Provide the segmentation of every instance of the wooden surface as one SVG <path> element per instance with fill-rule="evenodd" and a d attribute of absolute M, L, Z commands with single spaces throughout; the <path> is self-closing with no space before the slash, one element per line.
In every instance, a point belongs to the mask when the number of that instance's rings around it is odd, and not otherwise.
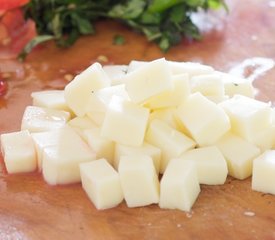
<path fill-rule="evenodd" d="M 191 212 L 187 213 L 179 211 L 162 210 L 156 205 L 145 207 L 130 209 L 123 203 L 118 207 L 109 210 L 97 211 L 87 197 L 79 184 L 53 187 L 46 184 L 38 173 L 15 175 L 7 175 L 4 170 L 0 175 L 0 239 L 40 240 L 101 239 L 275 239 L 275 196 L 253 192 L 251 188 L 251 179 L 240 181 L 229 178 L 224 186 L 202 186 L 202 190 Z M 260 57 L 275 60 L 275 4 L 273 0 L 267 1 L 252 0 L 248 1 L 232 1 L 230 15 L 223 17 L 222 28 L 218 26 L 205 34 L 204 40 L 200 42 L 183 42 L 180 46 L 173 48 L 166 54 L 161 53 L 155 45 L 147 42 L 143 37 L 118 24 L 106 22 L 97 25 L 98 35 L 82 38 L 73 48 L 66 50 L 57 49 L 50 43 L 32 53 L 24 64 L 18 66 L 16 77 L 9 81 L 9 91 L 5 97 L 0 98 L 0 133 L 18 130 L 20 126 L 20 122 L 25 106 L 31 103 L 29 94 L 34 90 L 57 88 L 62 89 L 66 82 L 63 78 L 65 74 L 75 74 L 97 60 L 100 55 L 108 57 L 108 63 L 121 64 L 128 64 L 131 59 L 149 60 L 164 56 L 169 60 L 198 61 L 211 65 L 220 70 L 226 71 L 247 59 L 255 57 Z M 265 101 L 275 101 L 275 71 L 274 67 L 254 80 L 254 85 L 260 91 L 257 97 Z M 126 39 L 126 46 L 112 46 L 112 37 L 116 34 L 123 34 Z M 258 67 L 254 65 L 246 69 L 245 73 L 249 74 Z"/>

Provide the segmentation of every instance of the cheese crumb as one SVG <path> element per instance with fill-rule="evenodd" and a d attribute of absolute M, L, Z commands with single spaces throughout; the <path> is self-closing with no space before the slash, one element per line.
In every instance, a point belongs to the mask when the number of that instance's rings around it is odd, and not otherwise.
<path fill-rule="evenodd" d="M 244 214 L 246 216 L 251 217 L 255 216 L 255 213 L 251 211 L 245 211 Z"/>
<path fill-rule="evenodd" d="M 71 74 L 65 74 L 64 77 L 65 80 L 69 82 L 73 80 L 74 76 Z"/>

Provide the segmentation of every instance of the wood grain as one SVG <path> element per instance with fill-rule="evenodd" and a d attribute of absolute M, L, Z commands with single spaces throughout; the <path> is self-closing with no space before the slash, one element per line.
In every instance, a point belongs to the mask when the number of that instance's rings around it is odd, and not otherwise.
<path fill-rule="evenodd" d="M 240 181 L 228 177 L 226 184 L 221 186 L 202 186 L 202 191 L 191 212 L 187 213 L 175 210 L 163 210 L 155 205 L 145 207 L 129 209 L 124 203 L 115 208 L 102 211 L 97 211 L 87 197 L 79 184 L 53 187 L 46 184 L 39 173 L 12 175 L 7 175 L 4 170 L 0 175 L 0 239 L 41 240 L 56 239 L 60 240 L 81 239 L 197 239 L 275 239 L 275 196 L 251 191 L 251 179 Z M 266 1 L 250 0 L 248 1 L 230 1 L 231 12 L 223 20 L 223 28 L 207 32 L 202 42 L 192 42 L 184 41 L 178 46 L 171 49 L 167 54 L 163 54 L 155 45 L 146 41 L 141 35 L 131 32 L 125 27 L 116 23 L 102 22 L 97 25 L 98 35 L 81 38 L 71 49 L 63 50 L 57 49 L 52 42 L 33 52 L 22 65 L 24 74 L 10 81 L 8 95 L 0 100 L 0 133 L 18 130 L 20 126 L 20 120 L 25 107 L 32 102 L 29 95 L 32 91 L 44 89 L 61 88 L 67 83 L 64 79 L 64 74 L 75 74 L 97 60 L 101 54 L 109 58 L 107 63 L 122 64 L 128 64 L 131 59 L 144 60 L 149 60 L 165 56 L 168 60 L 189 61 L 198 61 L 211 65 L 220 70 L 227 71 L 233 66 L 248 58 L 255 57 L 263 57 L 275 60 L 275 15 L 274 0 Z M 254 81 L 254 86 L 259 89 L 258 98 L 265 101 L 275 101 L 275 72 L 274 68 Z M 125 36 L 126 42 L 125 46 L 116 46 L 112 44 L 112 37 L 117 33 Z"/>

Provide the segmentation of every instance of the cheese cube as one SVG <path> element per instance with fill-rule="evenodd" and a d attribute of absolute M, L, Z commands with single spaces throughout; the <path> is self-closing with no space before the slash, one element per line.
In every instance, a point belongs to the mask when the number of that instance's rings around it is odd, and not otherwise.
<path fill-rule="evenodd" d="M 190 77 L 199 75 L 208 74 L 214 73 L 214 69 L 210 66 L 195 62 L 183 62 L 171 61 L 167 61 L 171 70 L 173 75 L 186 74 L 188 74 Z M 128 70 L 128 72 L 131 72 L 149 63 L 150 62 L 144 61 L 142 61 L 132 60 L 129 65 Z"/>
<path fill-rule="evenodd" d="M 70 119 L 70 113 L 64 111 L 52 109 L 44 108 L 33 106 L 27 106 L 23 115 L 21 126 L 21 130 L 28 130 L 31 132 L 38 132 L 47 131 L 60 128 L 65 126 L 67 121 Z"/>
<path fill-rule="evenodd" d="M 180 74 L 172 77 L 172 80 L 174 84 L 173 88 L 165 91 L 148 99 L 145 103 L 144 106 L 145 106 L 151 109 L 155 109 L 172 107 L 176 107 L 180 105 L 187 97 L 190 93 L 189 78 L 188 74 Z"/>
<path fill-rule="evenodd" d="M 183 130 L 182 129 L 180 125 L 176 119 L 175 112 L 176 112 L 176 108 L 163 108 L 161 109 L 157 109 L 151 112 L 150 116 L 149 117 L 149 122 L 150 122 L 155 119 L 157 119 L 161 120 L 165 122 L 170 126 L 173 128 L 174 128 L 179 131 Z"/>
<path fill-rule="evenodd" d="M 89 129 L 98 128 L 97 124 L 90 119 L 89 117 L 85 116 L 83 117 L 76 117 L 70 120 L 67 124 L 72 128 L 86 141 L 86 137 L 84 133 L 84 130 Z"/>
<path fill-rule="evenodd" d="M 97 111 L 99 112 L 88 112 L 87 115 L 97 126 L 101 127 L 105 118 L 105 112 L 101 112 Z"/>
<path fill-rule="evenodd" d="M 99 63 L 95 63 L 75 77 L 70 83 L 66 85 L 65 90 L 65 98 L 68 105 L 73 111 L 77 116 L 84 116 L 86 112 L 87 103 L 92 92 L 99 89 L 110 86 L 110 79 L 104 71 Z"/>
<path fill-rule="evenodd" d="M 252 188 L 253 190 L 265 193 L 275 194 L 275 183 L 274 185 L 275 179 L 275 150 L 268 150 L 262 154 L 255 159 L 254 158 L 253 165 L 252 184 Z"/>
<path fill-rule="evenodd" d="M 229 99 L 230 98 L 226 95 L 222 95 L 224 96 L 206 96 L 207 98 L 208 99 L 213 102 L 217 104 Z"/>
<path fill-rule="evenodd" d="M 160 208 L 173 209 L 178 209 L 184 211 L 190 211 L 200 192 L 200 186 L 199 184 L 195 166 L 192 162 L 186 161 L 181 160 L 183 159 L 172 159 L 169 163 L 162 177 L 160 184 L 160 200 L 159 204 Z"/>
<path fill-rule="evenodd" d="M 129 73 L 134 71 L 141 67 L 143 67 L 149 63 L 148 61 L 143 61 L 133 60 L 129 63 L 128 67 L 128 71 L 127 72 Z"/>
<path fill-rule="evenodd" d="M 94 128 L 98 127 L 89 117 L 85 116 L 83 117 L 76 117 L 70 120 L 67 124 L 71 127 L 75 129 L 82 129 L 82 130 Z"/>
<path fill-rule="evenodd" d="M 106 65 L 102 67 L 104 68 L 103 69 L 106 74 L 107 74 L 111 81 L 111 84 L 112 86 L 122 84 L 124 83 L 123 78 L 125 74 L 126 74 L 128 70 L 128 66 L 126 65 Z"/>
<path fill-rule="evenodd" d="M 119 143 L 128 145 L 133 146 L 138 146 L 142 145 L 149 116 L 149 110 L 143 107 L 137 105 L 129 101 L 114 95 L 108 107 L 103 124 L 102 123 L 101 134 L 102 136 L 110 139 Z"/>
<path fill-rule="evenodd" d="M 190 83 L 191 91 L 192 93 L 196 92 L 200 92 L 202 95 L 211 97 L 215 96 L 216 97 L 223 97 L 224 95 L 224 87 L 222 79 L 218 74 L 204 74 L 206 75 L 201 75 L 195 76 L 190 79 Z"/>
<path fill-rule="evenodd" d="M 147 131 L 145 139 L 149 143 L 161 149 L 162 153 L 161 161 L 160 166 L 160 173 L 164 172 L 167 165 L 172 158 L 178 157 L 184 152 L 190 149 L 195 147 L 196 143 L 191 139 L 182 133 L 172 128 L 167 124 L 161 120 L 155 119 L 150 124 Z"/>
<path fill-rule="evenodd" d="M 254 142 L 256 138 L 258 133 L 266 128 L 271 127 L 272 121 L 272 111 L 270 105 L 266 103 L 245 96 L 239 95 L 235 95 L 235 96 L 219 104 L 226 112 L 230 119 L 233 132 L 238 135 L 249 141 Z"/>
<path fill-rule="evenodd" d="M 118 85 L 100 89 L 91 93 L 87 106 L 86 111 L 87 116 L 99 125 L 103 123 L 106 111 L 111 100 L 114 95 L 122 97 L 124 99 L 129 99 L 129 97 L 125 89 L 125 84 L 120 84 L 122 85 Z"/>
<path fill-rule="evenodd" d="M 189 150 L 183 153 L 180 158 L 183 160 L 191 161 L 191 162 L 195 163 L 196 168 L 198 176 L 199 183 L 201 184 L 214 185 L 223 184 L 225 183 L 228 172 L 226 160 L 220 151 L 216 146 L 210 146 L 204 147 Z"/>
<path fill-rule="evenodd" d="M 84 134 L 85 138 L 86 139 L 89 146 L 95 151 L 97 160 L 98 159 L 101 158 L 105 158 L 111 164 L 113 163 L 114 153 L 114 149 L 115 145 L 114 142 L 101 136 L 100 133 L 100 129 L 98 128 L 94 128 L 92 129 L 88 129 L 84 130 Z"/>
<path fill-rule="evenodd" d="M 126 89 L 128 93 L 131 100 L 136 103 L 141 103 L 145 101 L 151 97 L 156 95 L 162 92 L 167 90 L 172 89 L 173 85 L 171 78 L 171 72 L 168 63 L 163 57 L 162 59 L 158 59 L 151 62 L 137 69 L 136 70 L 125 75 L 125 81 Z"/>
<path fill-rule="evenodd" d="M 66 112 L 71 112 L 71 111 L 67 104 L 65 100 L 64 94 L 64 90 L 45 90 L 47 91 L 42 91 L 32 92 L 31 94 L 33 106 L 36 106 L 41 107 L 54 109 L 68 111 Z"/>
<path fill-rule="evenodd" d="M 124 84 L 120 84 L 120 85 L 113 86 L 100 89 L 91 93 L 89 100 L 89 102 L 87 108 L 87 112 L 91 111 L 95 111 L 106 112 L 107 107 L 111 100 L 114 95 L 119 96 L 125 99 L 129 99 L 129 97 L 127 91 L 125 90 L 125 86 Z"/>
<path fill-rule="evenodd" d="M 254 137 L 251 140 L 251 142 L 260 148 L 261 152 L 263 152 L 267 150 L 272 149 L 275 142 L 275 125 L 272 124 L 272 125 L 265 128 L 260 131 L 255 132 L 253 133 Z"/>
<path fill-rule="evenodd" d="M 153 161 L 156 171 L 157 174 L 159 174 L 160 165 L 161 157 L 161 150 L 158 148 L 152 145 L 145 142 L 140 146 L 138 147 L 126 146 L 128 145 L 118 144 L 118 142 L 115 146 L 115 150 L 114 159 L 113 165 L 114 165 L 116 169 L 118 169 L 119 163 L 121 156 L 129 156 L 146 155 L 151 157 Z"/>
<path fill-rule="evenodd" d="M 201 146 L 206 146 L 211 145 L 215 142 L 230 129 L 230 122 L 228 117 L 221 107 L 214 103 L 209 100 L 200 93 L 194 93 L 179 107 L 177 113 L 177 117 L 189 132 L 195 141 Z"/>
<path fill-rule="evenodd" d="M 255 90 L 252 84 L 252 81 L 249 80 L 245 78 L 241 78 L 233 75 L 231 74 L 221 72 L 216 72 L 221 76 L 224 86 L 226 96 L 227 95 L 230 97 L 232 97 L 237 94 L 246 96 L 252 98 L 254 98 L 255 94 Z"/>
<path fill-rule="evenodd" d="M 22 131 L 2 134 L 1 135 L 1 151 L 3 155 L 4 162 L 8 173 L 16 173 L 31 172 L 35 170 L 37 166 L 35 149 L 30 133 L 26 130 Z"/>
<path fill-rule="evenodd" d="M 31 136 L 34 142 L 35 147 L 37 156 L 37 160 L 38 170 L 41 171 L 42 169 L 42 163 L 43 151 L 46 147 L 59 145 L 58 144 L 60 140 L 60 136 L 62 135 L 62 132 L 67 131 L 63 129 L 65 128 L 62 128 L 58 129 L 49 131 L 33 133 L 32 132 Z"/>
<path fill-rule="evenodd" d="M 121 203 L 123 199 L 123 195 L 120 183 L 119 175 L 105 159 L 101 159 L 90 162 L 82 163 L 80 165 L 80 170 L 82 186 L 89 198 L 93 203 L 97 209 L 106 209 L 114 207 Z"/>
<path fill-rule="evenodd" d="M 229 175 L 233 177 L 241 180 L 251 176 L 252 172 L 252 163 L 255 158 L 260 154 L 260 149 L 253 144 L 238 136 L 231 133 L 228 133 L 220 139 L 216 144 L 216 145 L 220 150 L 225 158 L 227 162 L 228 167 Z"/>
<path fill-rule="evenodd" d="M 159 182 L 152 159 L 150 156 L 140 155 L 134 156 L 130 156 L 121 156 L 120 162 L 118 170 L 120 178 L 122 189 L 126 203 L 128 207 L 137 207 L 144 206 L 159 202 Z"/>
<path fill-rule="evenodd" d="M 209 66 L 194 62 L 182 62 L 168 61 L 170 67 L 173 75 L 181 74 L 185 74 L 187 73 L 190 77 L 205 74 L 210 74 L 214 72 L 214 69 L 210 66 Z"/>
<path fill-rule="evenodd" d="M 80 177 L 79 164 L 85 162 L 95 160 L 95 154 L 88 146 L 80 137 L 80 136 L 68 127 L 61 132 L 59 137 L 59 141 L 57 145 L 47 147 L 43 149 L 42 164 L 42 170 L 43 176 L 46 182 L 51 185 L 62 184 L 66 184 L 80 182 Z"/>

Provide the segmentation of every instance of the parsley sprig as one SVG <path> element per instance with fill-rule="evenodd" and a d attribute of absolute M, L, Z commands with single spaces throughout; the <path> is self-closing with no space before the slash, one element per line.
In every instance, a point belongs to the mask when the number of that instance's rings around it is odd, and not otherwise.
<path fill-rule="evenodd" d="M 35 46 L 43 42 L 54 39 L 57 45 L 61 47 L 69 47 L 82 35 L 95 34 L 94 23 L 98 20 L 103 18 L 111 19 L 119 21 L 144 34 L 148 40 L 156 42 L 163 51 L 167 51 L 171 46 L 179 43 L 182 38 L 200 39 L 201 35 L 197 27 L 191 20 L 190 15 L 200 9 L 208 10 L 209 9 L 217 9 L 221 7 L 227 8 L 224 0 L 124 0 L 120 1 L 108 0 L 94 1 L 96 0 L 31 0 L 24 8 L 26 18 L 30 18 L 35 21 L 39 35 L 29 42 L 21 54 L 21 57 L 25 57 Z"/>

